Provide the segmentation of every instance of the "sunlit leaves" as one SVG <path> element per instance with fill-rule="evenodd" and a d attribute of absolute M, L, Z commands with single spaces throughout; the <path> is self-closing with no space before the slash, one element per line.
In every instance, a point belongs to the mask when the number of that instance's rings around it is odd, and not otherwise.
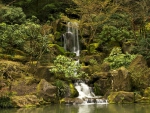
<path fill-rule="evenodd" d="M 55 76 L 59 76 L 72 77 L 78 77 L 84 74 L 86 74 L 79 69 L 81 68 L 80 64 L 77 63 L 77 61 L 75 61 L 72 59 L 65 56 L 59 55 L 59 57 L 58 55 L 54 61 L 54 67 L 53 67 L 49 70 L 57 75 Z"/>
<path fill-rule="evenodd" d="M 121 48 L 119 47 L 114 47 L 111 52 L 109 56 L 106 58 L 105 58 L 104 62 L 106 62 L 110 63 L 111 69 L 115 69 L 120 67 L 123 66 L 127 67 L 136 56 L 137 55 L 133 55 L 126 53 L 127 54 L 123 54 L 121 51 Z"/>
<path fill-rule="evenodd" d="M 22 10 L 22 8 L 16 7 L 3 7 L 0 9 L 0 13 L 1 21 L 0 19 L 1 22 L 5 22 L 9 24 L 19 24 L 24 22 L 26 18 L 26 16 Z"/>

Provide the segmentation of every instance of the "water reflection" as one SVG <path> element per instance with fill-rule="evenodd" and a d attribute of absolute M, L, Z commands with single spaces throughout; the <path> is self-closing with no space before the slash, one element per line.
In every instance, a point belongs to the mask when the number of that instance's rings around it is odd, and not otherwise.
<path fill-rule="evenodd" d="M 107 104 L 109 105 L 105 104 L 91 104 L 89 105 L 52 105 L 46 106 L 35 108 L 24 108 L 16 109 L 18 108 L 8 109 L 0 109 L 0 113 L 150 113 L 150 104 Z"/>

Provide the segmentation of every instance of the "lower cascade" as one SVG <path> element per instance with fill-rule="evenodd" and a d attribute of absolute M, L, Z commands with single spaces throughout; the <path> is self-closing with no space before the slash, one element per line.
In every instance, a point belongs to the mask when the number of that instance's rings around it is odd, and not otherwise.
<path fill-rule="evenodd" d="M 80 95 L 76 98 L 82 99 L 83 101 L 82 105 L 83 104 L 108 104 L 107 99 L 102 98 L 102 96 L 96 96 L 92 90 L 92 88 L 88 86 L 88 85 L 83 82 L 76 82 L 75 84 L 75 88 L 76 88 L 79 94 Z"/>

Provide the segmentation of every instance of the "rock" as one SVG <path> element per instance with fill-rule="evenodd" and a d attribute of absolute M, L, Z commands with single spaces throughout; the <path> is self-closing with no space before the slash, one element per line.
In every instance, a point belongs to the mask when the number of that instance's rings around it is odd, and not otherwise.
<path fill-rule="evenodd" d="M 45 99 L 44 100 L 44 101 L 52 103 L 55 103 L 57 100 L 56 96 L 57 90 L 56 86 L 51 85 L 51 84 L 44 79 L 41 79 L 41 80 L 37 87 L 37 93 L 38 97 Z"/>
<path fill-rule="evenodd" d="M 123 49 L 123 53 L 129 53 L 129 54 L 133 51 L 133 47 L 134 48 L 136 44 L 134 40 L 128 40 L 127 42 L 123 42 L 122 49 Z"/>
<path fill-rule="evenodd" d="M 137 55 L 137 56 L 130 64 L 129 69 L 137 69 L 142 67 L 146 67 L 145 66 L 147 67 L 147 62 L 146 61 L 142 55 Z"/>
<path fill-rule="evenodd" d="M 40 79 L 44 79 L 48 81 L 49 82 L 54 80 L 54 78 L 53 74 L 49 71 L 50 67 L 51 66 L 40 66 L 35 70 L 37 70 L 35 74 L 35 76 L 39 78 Z"/>
<path fill-rule="evenodd" d="M 112 81 L 112 90 L 115 91 L 131 91 L 131 82 L 130 73 L 126 68 L 122 67 L 116 70 L 111 71 Z"/>
<path fill-rule="evenodd" d="M 111 92 L 109 96 L 108 97 L 108 102 L 111 103 L 134 103 L 135 101 L 135 97 L 133 92 L 130 92 L 120 91 L 118 92 Z"/>
<path fill-rule="evenodd" d="M 150 70 L 147 65 L 147 63 L 143 56 L 142 55 L 138 55 L 131 63 L 129 67 L 128 68 L 129 72 L 130 70 L 131 76 L 132 84 L 131 84 L 133 89 L 136 90 L 137 90 L 143 93 L 144 89 L 148 87 L 149 87 L 150 81 Z"/>
<path fill-rule="evenodd" d="M 92 80 L 94 83 L 94 93 L 97 95 L 105 95 L 105 93 L 109 91 L 111 88 L 112 77 L 111 77 L 110 73 L 106 72 L 97 72 L 92 75 Z"/>
<path fill-rule="evenodd" d="M 60 100 L 60 103 L 63 104 L 82 104 L 83 102 L 83 100 L 79 98 L 64 98 Z"/>
<path fill-rule="evenodd" d="M 104 62 L 101 66 L 101 71 L 105 72 L 109 72 L 110 70 L 110 64 L 108 62 Z"/>
<path fill-rule="evenodd" d="M 149 97 L 150 99 L 150 87 L 147 87 L 144 91 L 144 95 L 145 97 Z"/>
<path fill-rule="evenodd" d="M 36 97 L 38 96 L 32 95 L 27 95 L 23 96 L 14 96 L 11 98 L 13 105 L 13 107 L 27 107 L 36 106 L 40 105 L 40 100 Z"/>
<path fill-rule="evenodd" d="M 71 82 L 69 85 L 69 97 L 73 97 L 71 98 L 76 97 L 78 96 L 78 93 L 75 87 Z"/>

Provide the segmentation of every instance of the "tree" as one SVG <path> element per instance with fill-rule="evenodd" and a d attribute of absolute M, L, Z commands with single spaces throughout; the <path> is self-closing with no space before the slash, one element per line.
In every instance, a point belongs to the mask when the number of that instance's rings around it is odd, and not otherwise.
<path fill-rule="evenodd" d="M 1 6 L 0 9 L 0 22 L 4 22 L 10 24 L 19 24 L 23 23 L 26 19 L 26 16 L 23 11 L 22 8 L 18 7 L 14 7 L 10 6 L 12 7 Z"/>
<path fill-rule="evenodd" d="M 115 3 L 111 2 L 111 0 L 105 0 L 101 1 L 97 0 L 73 0 L 77 5 L 77 10 L 79 11 L 80 19 L 80 32 L 81 36 L 85 35 L 84 34 L 85 29 L 88 29 L 89 38 L 86 41 L 86 39 L 82 37 L 82 39 L 83 42 L 86 46 L 88 48 L 90 43 L 91 43 L 96 36 L 96 33 L 99 27 L 107 21 L 108 21 L 108 20 L 112 14 L 114 14 L 118 8 L 118 5 Z"/>

